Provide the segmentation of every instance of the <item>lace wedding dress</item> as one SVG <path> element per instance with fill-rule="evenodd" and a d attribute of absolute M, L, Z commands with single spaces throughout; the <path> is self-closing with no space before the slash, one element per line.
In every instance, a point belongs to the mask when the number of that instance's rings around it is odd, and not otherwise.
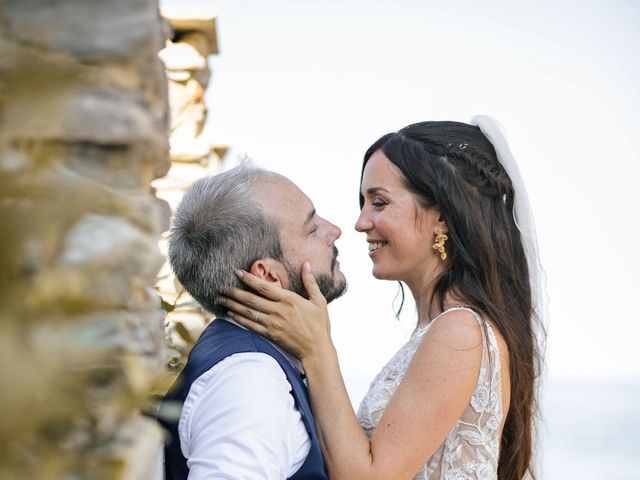
<path fill-rule="evenodd" d="M 483 348 L 481 366 L 477 383 L 469 403 L 462 416 L 436 451 L 414 478 L 414 480 L 438 479 L 443 480 L 496 480 L 500 440 L 500 425 L 503 417 L 501 391 L 500 358 L 496 338 L 491 326 L 474 311 L 465 307 L 453 307 L 442 313 L 429 323 L 416 329 L 409 340 L 386 365 L 374 379 L 368 392 L 362 400 L 358 413 L 358 419 L 366 434 L 371 438 L 381 418 L 386 406 L 401 382 L 414 354 L 433 322 L 448 312 L 455 310 L 464 310 L 473 314 L 482 327 Z"/>

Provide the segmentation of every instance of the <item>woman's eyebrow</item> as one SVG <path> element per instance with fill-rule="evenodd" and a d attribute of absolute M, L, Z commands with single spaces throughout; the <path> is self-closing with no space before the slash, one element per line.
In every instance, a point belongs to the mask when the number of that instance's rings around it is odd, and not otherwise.
<path fill-rule="evenodd" d="M 385 188 L 381 187 L 370 187 L 366 192 L 367 195 L 373 195 L 380 191 L 383 191 L 389 193 L 389 190 Z"/>

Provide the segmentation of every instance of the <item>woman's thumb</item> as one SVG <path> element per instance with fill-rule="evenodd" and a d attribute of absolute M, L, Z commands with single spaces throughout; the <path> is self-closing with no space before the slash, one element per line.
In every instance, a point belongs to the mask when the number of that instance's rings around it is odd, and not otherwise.
<path fill-rule="evenodd" d="M 308 295 L 310 300 L 316 303 L 317 300 L 323 299 L 323 296 L 321 292 L 311 269 L 310 263 L 306 260 L 303 264 L 301 277 L 306 291 Z"/>

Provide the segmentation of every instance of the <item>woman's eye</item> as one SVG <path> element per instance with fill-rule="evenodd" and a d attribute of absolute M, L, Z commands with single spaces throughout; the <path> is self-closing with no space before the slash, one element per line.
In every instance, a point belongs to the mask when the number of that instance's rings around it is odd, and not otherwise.
<path fill-rule="evenodd" d="M 372 202 L 372 204 L 373 206 L 378 207 L 386 205 L 386 202 L 382 201 L 384 200 L 377 199 Z"/>

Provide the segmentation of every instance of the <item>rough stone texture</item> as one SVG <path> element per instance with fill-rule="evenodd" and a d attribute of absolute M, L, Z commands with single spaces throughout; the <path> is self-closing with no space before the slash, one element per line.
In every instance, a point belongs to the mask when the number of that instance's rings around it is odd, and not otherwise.
<path fill-rule="evenodd" d="M 159 49 L 163 40 L 162 29 L 156 0 L 57 0 L 4 0 L 4 8 L 6 13 L 8 37 L 23 44 L 31 45 L 50 51 L 64 51 L 83 61 L 98 62 L 122 60 L 129 61 L 139 54 L 145 55 L 150 47 L 155 51 Z"/>
<path fill-rule="evenodd" d="M 216 160 L 211 140 L 202 135 L 207 113 L 204 96 L 211 74 L 208 66 L 207 57 L 210 52 L 202 52 L 209 43 L 205 33 L 196 31 L 176 32 L 174 41 L 169 41 L 165 47 L 160 53 L 160 57 L 165 64 L 169 81 L 169 95 L 171 111 L 171 161 L 194 162 L 207 166 L 211 160 Z"/>
<path fill-rule="evenodd" d="M 169 206 L 152 194 L 151 181 L 166 174 L 169 168 L 169 112 L 165 71 L 157 55 L 164 42 L 164 25 L 155 0 L 5 0 L 0 3 L 0 226 L 0 369 L 3 393 L 0 397 L 0 478 L 37 478 L 152 479 L 162 434 L 157 425 L 139 413 L 157 382 L 166 372 L 162 300 L 152 288 L 164 258 L 157 245 L 160 234 L 168 228 Z"/>
<path fill-rule="evenodd" d="M 209 12 L 177 7 L 163 12 L 173 30 L 173 35 L 159 55 L 165 65 L 169 82 L 169 96 L 171 112 L 171 168 L 166 176 L 153 182 L 157 195 L 168 203 L 174 211 L 185 191 L 196 179 L 218 173 L 224 149 L 216 149 L 203 130 L 207 115 L 204 93 L 208 86 L 211 74 L 208 64 L 208 56 L 217 52 L 217 44 L 215 16 Z M 193 344 L 211 319 L 211 314 L 205 311 L 183 288 L 173 274 L 169 265 L 165 263 L 160 271 L 157 286 L 168 312 L 166 320 L 166 331 L 170 354 L 169 365 L 178 369 L 182 366 Z M 160 243 L 161 251 L 166 253 L 168 236 L 165 232 Z"/>

